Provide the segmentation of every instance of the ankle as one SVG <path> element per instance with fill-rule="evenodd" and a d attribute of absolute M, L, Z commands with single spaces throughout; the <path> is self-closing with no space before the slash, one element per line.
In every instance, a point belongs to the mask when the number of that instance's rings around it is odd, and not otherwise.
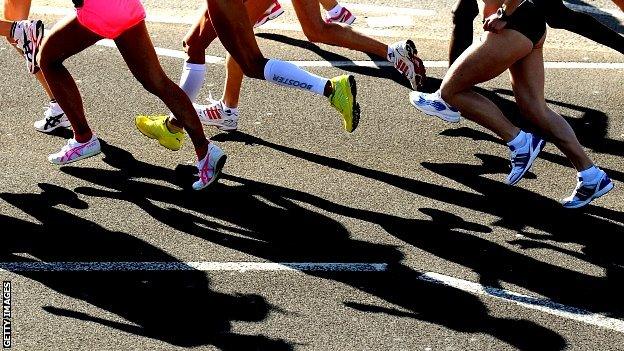
<path fill-rule="evenodd" d="M 179 121 L 178 123 L 177 119 L 173 119 L 170 117 L 166 119 L 165 124 L 165 125 L 169 132 L 174 133 L 179 133 L 183 132 L 183 126 L 179 126 Z"/>
<path fill-rule="evenodd" d="M 74 132 L 74 139 L 79 143 L 85 143 L 91 140 L 93 136 L 93 134 L 91 130 L 89 130 L 79 133 Z"/>

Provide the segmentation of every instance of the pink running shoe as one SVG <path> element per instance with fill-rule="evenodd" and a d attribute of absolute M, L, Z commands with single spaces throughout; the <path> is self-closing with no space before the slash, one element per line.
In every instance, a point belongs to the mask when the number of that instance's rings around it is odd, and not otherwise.
<path fill-rule="evenodd" d="M 262 25 L 271 20 L 275 19 L 284 13 L 284 11 L 278 1 L 274 1 L 274 2 L 265 12 L 262 17 L 258 19 L 254 25 L 254 29 Z"/>
<path fill-rule="evenodd" d="M 356 19 L 356 18 L 348 9 L 343 7 L 340 13 L 336 16 L 330 16 L 328 12 L 325 22 L 328 23 L 342 23 L 348 25 L 349 25 L 353 24 Z"/>
<path fill-rule="evenodd" d="M 199 173 L 199 178 L 192 186 L 194 190 L 200 190 L 208 186 L 217 180 L 225 164 L 227 157 L 224 153 L 218 146 L 211 142 L 210 142 L 206 156 L 202 160 L 198 161 L 197 166 Z"/>
<path fill-rule="evenodd" d="M 48 158 L 49 162 L 58 165 L 63 165 L 96 155 L 101 152 L 101 148 L 100 143 L 97 137 L 94 134 L 89 141 L 85 143 L 80 143 L 73 139 L 69 139 L 67 144 L 57 153 L 49 155 Z"/>

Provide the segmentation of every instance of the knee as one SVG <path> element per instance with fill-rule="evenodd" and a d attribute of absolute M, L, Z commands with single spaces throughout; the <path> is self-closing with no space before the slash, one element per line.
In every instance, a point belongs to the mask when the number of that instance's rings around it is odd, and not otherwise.
<path fill-rule="evenodd" d="M 459 0 L 455 8 L 451 11 L 453 23 L 456 24 L 464 24 L 468 23 L 472 26 L 472 23 L 479 13 L 479 9 L 476 0 Z"/>
<path fill-rule="evenodd" d="M 46 46 L 44 45 L 38 54 L 37 58 L 37 62 L 41 70 L 44 72 L 57 68 L 62 67 L 64 59 L 55 56 L 51 54 L 49 50 L 46 50 Z"/>
<path fill-rule="evenodd" d="M 237 61 L 244 75 L 251 78 L 260 79 L 264 79 L 264 68 L 266 61 L 262 62 L 254 60 L 243 60 Z"/>
<path fill-rule="evenodd" d="M 313 43 L 326 43 L 326 35 L 327 26 L 332 25 L 332 24 L 327 24 L 328 23 L 322 22 L 319 18 L 319 20 L 312 23 L 307 24 L 302 27 L 304 34 L 308 40 Z M 333 24 L 334 25 L 339 25 L 337 24 Z"/>
<path fill-rule="evenodd" d="M 201 64 L 205 62 L 205 56 L 207 45 L 203 43 L 200 37 L 193 35 L 188 35 L 183 41 L 182 45 L 184 50 L 189 58 L 189 62 Z"/>

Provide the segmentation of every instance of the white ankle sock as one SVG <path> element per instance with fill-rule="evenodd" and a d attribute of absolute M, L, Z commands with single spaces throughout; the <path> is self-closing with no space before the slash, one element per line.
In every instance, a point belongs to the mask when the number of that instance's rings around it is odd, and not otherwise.
<path fill-rule="evenodd" d="M 318 95 L 323 95 L 328 79 L 315 75 L 304 70 L 291 63 L 272 59 L 270 59 L 267 63 L 264 69 L 264 76 L 266 80 L 275 84 L 298 89 L 310 91 Z"/>
<path fill-rule="evenodd" d="M 515 138 L 506 144 L 513 150 L 517 150 L 522 148 L 526 145 L 527 141 L 527 133 L 521 130 Z"/>
<path fill-rule="evenodd" d="M 594 165 L 593 165 L 587 169 L 580 172 L 578 174 L 583 180 L 584 183 L 590 183 L 588 184 L 596 183 L 597 179 L 600 174 L 599 169 Z"/>
<path fill-rule="evenodd" d="M 337 4 L 336 6 L 326 12 L 330 15 L 328 16 L 334 17 L 338 16 L 341 12 L 343 8 L 340 4 Z"/>
<path fill-rule="evenodd" d="M 187 94 L 192 102 L 196 101 L 200 91 L 205 81 L 205 74 L 206 68 L 205 64 L 196 64 L 185 62 L 183 67 L 182 76 L 181 74 L 179 85 L 183 91 Z"/>

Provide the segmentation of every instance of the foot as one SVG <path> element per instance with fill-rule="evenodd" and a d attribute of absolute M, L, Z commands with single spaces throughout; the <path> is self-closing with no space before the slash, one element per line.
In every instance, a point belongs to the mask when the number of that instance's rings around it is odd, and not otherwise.
<path fill-rule="evenodd" d="M 343 7 L 338 15 L 334 16 L 331 16 L 328 12 L 326 15 L 325 22 L 328 23 L 341 23 L 349 25 L 353 24 L 356 19 L 356 17 L 347 9 Z"/>
<path fill-rule="evenodd" d="M 166 123 L 168 116 L 137 116 L 135 119 L 135 124 L 141 133 L 149 138 L 158 140 L 161 145 L 168 149 L 175 151 L 179 150 L 182 146 L 185 136 L 184 132 L 171 132 L 167 126 Z"/>
<path fill-rule="evenodd" d="M 507 184 L 512 185 L 517 184 L 531 167 L 536 158 L 545 145 L 545 141 L 539 137 L 527 132 L 526 134 L 524 146 L 514 150 L 510 145 L 511 153 L 511 171 L 507 177 Z"/>
<path fill-rule="evenodd" d="M 198 114 L 200 120 L 204 125 L 211 126 L 216 126 L 219 130 L 226 131 L 233 131 L 237 130 L 237 123 L 239 116 L 238 111 L 226 107 L 222 101 L 218 101 L 210 100 L 211 104 L 207 105 L 193 104 Z"/>
<path fill-rule="evenodd" d="M 423 85 L 426 77 L 425 68 L 421 59 L 417 55 L 417 50 L 413 40 L 406 40 L 389 45 L 388 60 L 393 63 L 394 67 L 408 79 L 413 90 L 416 90 Z"/>
<path fill-rule="evenodd" d="M 359 123 L 360 115 L 360 107 L 356 100 L 357 94 L 357 89 L 355 79 L 352 75 L 343 75 L 330 79 L 333 90 L 333 92 L 329 97 L 331 105 L 340 112 L 343 118 L 343 125 L 345 130 L 350 133 L 356 129 Z"/>
<path fill-rule="evenodd" d="M 37 61 L 36 62 L 38 52 L 44 36 L 44 25 L 42 21 L 38 20 L 24 20 L 22 21 L 15 22 L 11 31 L 11 35 L 17 44 L 17 46 L 23 52 L 29 72 L 36 73 L 39 69 Z"/>
<path fill-rule="evenodd" d="M 428 115 L 437 117 L 445 121 L 455 123 L 459 122 L 461 118 L 461 115 L 458 110 L 447 104 L 441 97 L 439 90 L 432 94 L 415 91 L 410 93 L 410 102 L 416 109 Z"/>
<path fill-rule="evenodd" d="M 275 19 L 284 13 L 284 11 L 278 1 L 274 1 L 272 5 L 266 10 L 261 18 L 257 20 L 255 24 L 254 23 L 254 28 L 256 28 L 262 25 L 271 20 Z"/>
<path fill-rule="evenodd" d="M 571 196 L 568 197 L 562 200 L 562 205 L 566 208 L 579 208 L 588 204 L 592 201 L 604 195 L 614 188 L 614 184 L 606 174 L 605 172 L 599 169 L 599 174 L 596 178 L 590 182 L 585 180 L 579 176 L 577 185 Z"/>
<path fill-rule="evenodd" d="M 49 133 L 58 128 L 64 128 L 72 126 L 61 108 L 55 103 L 50 103 L 50 105 L 46 108 L 43 119 L 34 122 L 34 128 L 38 131 L 45 133 Z"/>
<path fill-rule="evenodd" d="M 198 161 L 197 166 L 199 173 L 199 178 L 192 186 L 194 190 L 200 190 L 208 186 L 218 179 L 226 161 L 227 157 L 224 153 L 218 146 L 211 142 L 208 144 L 208 151 L 206 155 L 203 159 Z"/>
<path fill-rule="evenodd" d="M 80 143 L 73 139 L 69 139 L 67 144 L 58 152 L 54 154 L 50 154 L 48 157 L 49 162 L 58 165 L 63 165 L 96 155 L 101 152 L 100 142 L 94 134 L 91 139 L 84 143 Z"/>

